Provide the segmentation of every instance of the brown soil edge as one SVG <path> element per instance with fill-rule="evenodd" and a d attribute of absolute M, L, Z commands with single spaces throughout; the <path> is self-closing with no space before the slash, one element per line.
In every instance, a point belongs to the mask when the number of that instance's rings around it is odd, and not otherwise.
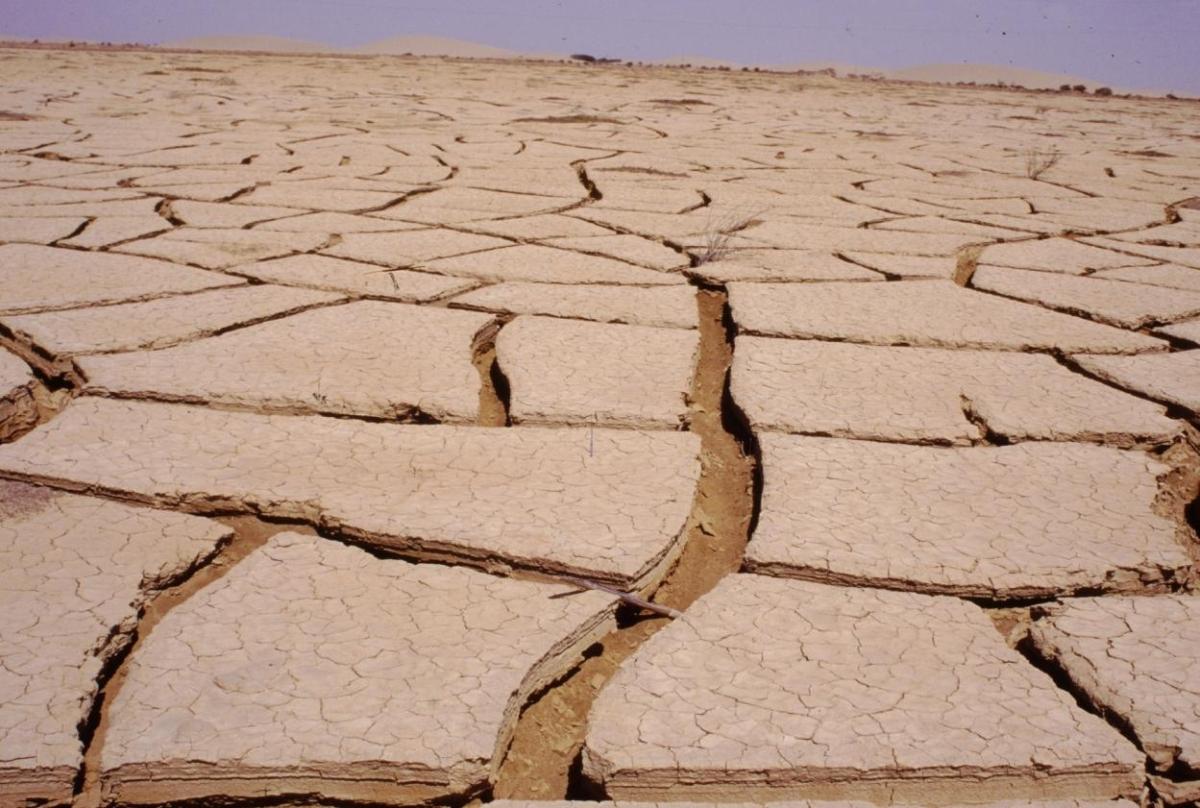
<path fill-rule="evenodd" d="M 67 406 L 78 390 L 80 377 L 70 362 L 47 359 L 33 346 L 14 337 L 0 324 L 0 352 L 9 352 L 30 366 L 31 378 L 27 383 L 0 395 L 0 443 L 11 442 L 52 419 Z"/>
<path fill-rule="evenodd" d="M 866 801 L 884 805 L 914 803 L 929 808 L 1013 801 L 1091 800 L 1104 801 L 1122 797 L 1137 800 L 1143 788 L 1144 774 L 1140 765 L 1129 767 L 1101 764 L 1048 771 L 1035 768 L 998 770 L 946 767 L 905 771 L 793 770 L 777 781 L 770 772 L 749 770 L 741 771 L 680 772 L 671 769 L 633 774 L 625 781 L 618 772 L 610 782 L 611 795 L 619 801 L 640 802 L 667 801 L 763 803 L 799 800 Z"/>
<path fill-rule="evenodd" d="M 1011 608 L 1020 604 L 1071 597 L 1104 595 L 1145 595 L 1177 592 L 1192 578 L 1194 565 L 1182 564 L 1178 567 L 1155 566 L 1137 570 L 1111 570 L 1105 578 L 1081 583 L 1071 587 L 1055 586 L 1012 586 L 1000 588 L 968 584 L 952 584 L 883 576 L 859 575 L 794 563 L 747 560 L 743 571 L 781 579 L 789 579 L 841 587 L 879 589 L 937 596 L 950 596 L 971 601 L 984 607 Z"/>
<path fill-rule="evenodd" d="M 15 388 L 0 396 L 0 443 L 10 442 L 32 430 L 39 424 L 41 420 L 37 398 L 41 384 L 32 378 L 28 383 Z"/>
<path fill-rule="evenodd" d="M 1176 538 L 1194 560 L 1192 575 L 1186 588 L 1194 592 L 1200 583 L 1200 465 L 1200 430 L 1185 421 L 1180 433 L 1171 443 L 1152 452 L 1151 456 L 1169 468 L 1158 480 L 1158 493 L 1152 506 L 1155 513 L 1172 521 L 1176 528 Z"/>
<path fill-rule="evenodd" d="M 38 806 L 44 808 L 69 805 L 73 797 L 73 789 L 78 773 L 73 766 L 56 766 L 30 769 L 0 768 L 0 805 L 9 806 Z"/>
<path fill-rule="evenodd" d="M 739 422 L 729 411 L 728 378 L 734 348 L 725 289 L 700 287 L 697 292 L 701 344 L 689 402 L 691 429 L 701 437 L 701 475 L 686 528 L 681 554 L 650 600 L 682 611 L 726 576 L 739 570 L 754 516 L 756 464 L 754 453 L 730 425 Z M 639 617 L 635 610 L 625 608 L 618 614 L 623 624 L 596 644 L 577 668 L 539 694 L 522 711 L 506 755 L 500 765 L 490 797 L 497 799 L 546 800 L 598 795 L 593 784 L 581 782 L 579 769 L 589 710 L 596 696 L 633 652 L 670 621 L 663 617 Z"/>

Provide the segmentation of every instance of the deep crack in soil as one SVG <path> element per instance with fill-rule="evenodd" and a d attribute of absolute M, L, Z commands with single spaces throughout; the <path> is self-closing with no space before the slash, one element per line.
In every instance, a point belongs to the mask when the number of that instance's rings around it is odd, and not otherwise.
<path fill-rule="evenodd" d="M 499 366 L 496 356 L 495 341 L 500 331 L 511 318 L 498 317 L 481 328 L 475 335 L 472 346 L 472 361 L 480 377 L 479 406 L 478 425 L 500 427 L 512 425 L 509 415 L 510 390 L 508 381 Z"/>
<path fill-rule="evenodd" d="M 701 474 L 685 533 L 685 546 L 679 559 L 650 600 L 682 611 L 740 566 L 754 516 L 757 460 L 751 448 L 752 436 L 739 434 L 739 420 L 729 414 L 728 377 L 733 351 L 724 289 L 700 288 L 696 294 L 700 320 L 700 349 L 690 397 L 690 425 L 701 438 Z M 586 732 L 589 707 L 623 662 L 643 643 L 670 621 L 663 617 L 639 617 L 635 610 L 624 608 L 618 613 L 620 627 L 590 649 L 580 665 L 534 698 L 521 713 L 509 750 L 502 762 L 491 796 L 496 799 L 543 800 L 600 796 L 597 786 L 583 781 L 577 765 Z"/>

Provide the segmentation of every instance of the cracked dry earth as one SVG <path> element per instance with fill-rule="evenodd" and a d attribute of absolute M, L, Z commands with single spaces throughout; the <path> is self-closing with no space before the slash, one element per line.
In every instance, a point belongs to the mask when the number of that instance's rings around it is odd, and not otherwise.
<path fill-rule="evenodd" d="M 574 803 L 824 806 L 1178 806 L 1200 801 L 1200 622 L 1194 504 L 1200 479 L 1200 107 L 1188 102 L 858 82 L 815 76 L 415 59 L 0 50 L 0 805 L 477 805 L 558 808 Z M 1026 157 L 1054 151 L 1062 160 L 1031 178 Z"/>

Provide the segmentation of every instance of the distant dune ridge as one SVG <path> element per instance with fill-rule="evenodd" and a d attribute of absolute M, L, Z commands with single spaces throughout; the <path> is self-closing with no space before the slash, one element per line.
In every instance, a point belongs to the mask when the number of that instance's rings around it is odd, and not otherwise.
<path fill-rule="evenodd" d="M 373 55 L 404 55 L 505 59 L 527 58 L 555 60 L 567 58 L 566 54 L 544 53 L 525 53 L 475 42 L 431 35 L 408 35 L 391 37 L 352 47 L 338 47 L 318 42 L 271 35 L 223 35 L 195 37 L 159 44 L 166 49 L 251 51 L 281 53 L 335 53 Z M 787 71 L 833 69 L 840 75 L 861 74 L 890 79 L 942 83 L 973 82 L 980 84 L 1002 83 L 1034 89 L 1056 89 L 1065 84 L 1082 85 L 1094 90 L 1100 83 L 1075 76 L 1004 65 L 949 63 L 917 65 L 898 69 L 885 69 L 841 63 L 830 60 L 756 66 L 761 68 Z M 642 61 L 654 65 L 690 65 L 697 67 L 742 69 L 741 63 L 699 55 L 681 55 L 668 58 Z M 29 42 L 31 38 L 0 35 L 0 40 Z M 595 52 L 596 57 L 614 56 L 607 53 Z M 1163 94 L 1157 91 L 1142 91 L 1151 94 Z"/>
<path fill-rule="evenodd" d="M 337 48 L 318 42 L 268 35 L 225 35 L 196 37 L 160 44 L 165 48 L 192 50 L 242 51 L 293 53 L 325 53 L 338 52 Z"/>
<path fill-rule="evenodd" d="M 337 47 L 317 42 L 267 35 L 230 35 L 197 37 L 163 43 L 159 47 L 194 50 L 232 50 L 289 53 L 341 53 L 371 55 L 396 55 L 443 56 L 465 58 L 490 58 L 501 59 L 524 58 L 565 58 L 558 54 L 528 54 L 468 41 L 428 35 L 395 36 L 353 47 Z"/>
<path fill-rule="evenodd" d="M 349 52 L 367 54 L 404 54 L 477 58 L 518 58 L 524 55 L 514 51 L 472 42 L 442 37 L 422 35 L 392 37 L 347 49 Z"/>
<path fill-rule="evenodd" d="M 1064 84 L 1095 86 L 1094 82 L 1070 75 L 1051 73 L 1009 66 L 977 64 L 957 64 L 949 63 L 921 65 L 897 70 L 883 71 L 886 77 L 894 79 L 948 83 L 958 82 L 995 83 L 1003 82 L 1010 85 L 1019 85 L 1032 89 L 1056 89 Z"/>

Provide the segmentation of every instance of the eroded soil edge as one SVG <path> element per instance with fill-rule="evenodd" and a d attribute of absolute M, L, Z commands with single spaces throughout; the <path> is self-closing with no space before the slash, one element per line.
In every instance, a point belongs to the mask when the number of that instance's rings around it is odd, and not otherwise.
<path fill-rule="evenodd" d="M 739 570 L 753 521 L 757 471 L 752 436 L 741 427 L 744 422 L 731 408 L 728 384 L 733 348 L 726 292 L 721 288 L 700 288 L 696 294 L 700 320 L 700 347 L 690 400 L 690 424 L 701 440 L 701 476 L 685 531 L 685 545 L 680 558 L 650 600 L 683 611 L 724 577 Z M 591 704 L 621 665 L 638 647 L 669 622 L 667 618 L 650 616 L 627 608 L 618 613 L 620 627 L 586 652 L 582 664 L 535 697 L 523 710 L 491 795 L 498 799 L 554 799 L 601 796 L 597 786 L 582 781 L 578 765 Z"/>

